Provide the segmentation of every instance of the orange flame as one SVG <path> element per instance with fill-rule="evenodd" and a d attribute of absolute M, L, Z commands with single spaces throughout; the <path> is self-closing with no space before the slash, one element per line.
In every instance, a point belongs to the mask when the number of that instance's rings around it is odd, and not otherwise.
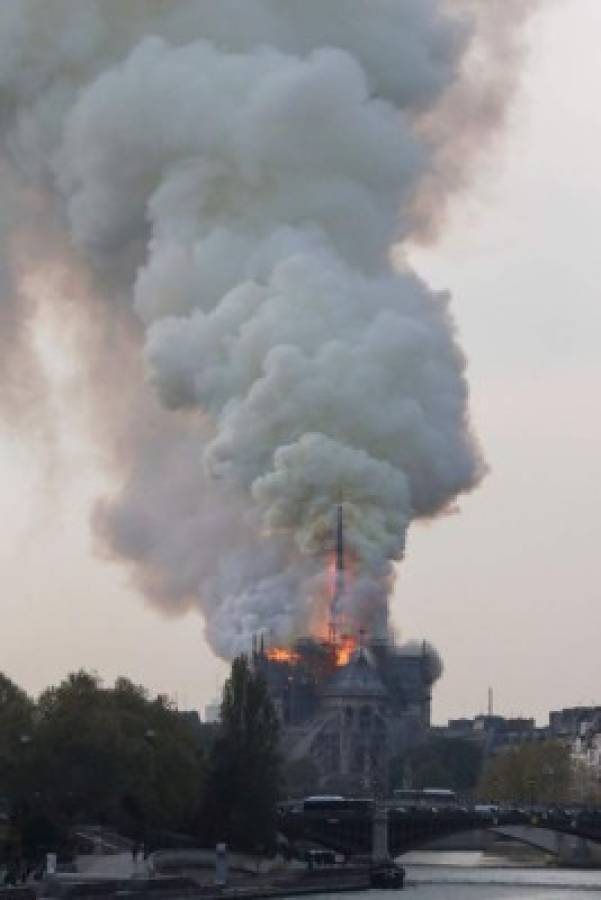
<path fill-rule="evenodd" d="M 358 645 L 355 637 L 351 635 L 345 634 L 340 637 L 340 641 L 335 648 L 336 660 L 337 666 L 343 666 L 349 663 L 352 656 Z"/>
<path fill-rule="evenodd" d="M 274 662 L 294 664 L 298 663 L 300 658 L 298 653 L 288 649 L 279 647 L 273 647 L 275 648 L 270 648 L 265 651 L 265 655 L 269 660 Z"/>

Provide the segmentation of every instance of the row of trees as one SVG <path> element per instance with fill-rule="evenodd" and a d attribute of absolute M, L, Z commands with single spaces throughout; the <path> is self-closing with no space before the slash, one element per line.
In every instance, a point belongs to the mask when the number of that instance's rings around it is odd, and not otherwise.
<path fill-rule="evenodd" d="M 558 741 L 549 740 L 541 743 L 524 744 L 507 750 L 490 759 L 485 766 L 478 785 L 478 792 L 480 796 L 501 801 L 527 805 L 552 805 L 576 801 L 580 802 L 583 798 L 578 796 L 580 792 L 580 777 L 578 768 L 573 765 L 568 747 Z"/>
<path fill-rule="evenodd" d="M 252 672 L 245 658 L 235 660 L 225 687 L 220 728 L 204 726 L 177 711 L 165 696 L 150 697 L 143 688 L 121 678 L 111 687 L 104 687 L 97 676 L 82 671 L 69 676 L 61 685 L 46 690 L 35 702 L 7 678 L 0 674 L 0 794 L 4 799 L 10 822 L 5 842 L 7 854 L 32 857 L 65 841 L 78 824 L 100 824 L 149 843 L 159 832 L 164 840 L 167 832 L 185 833 L 198 844 L 224 840 L 241 849 L 270 849 L 275 839 L 275 806 L 281 783 L 277 718 L 263 681 Z"/>
<path fill-rule="evenodd" d="M 433 736 L 422 744 L 394 757 L 391 761 L 390 770 L 390 785 L 392 789 L 410 785 L 420 788 L 437 786 L 451 788 L 462 794 L 474 793 L 481 775 L 483 762 L 483 751 L 480 745 L 469 740 L 458 738 L 453 740 L 439 736 Z"/>
<path fill-rule="evenodd" d="M 442 786 L 454 789 L 459 793 L 486 800 L 495 800 L 526 805 L 547 805 L 567 803 L 601 804 L 601 785 L 597 777 L 586 767 L 574 763 L 568 746 L 559 741 L 549 740 L 538 743 L 528 743 L 503 750 L 496 755 L 485 758 L 482 747 L 473 741 L 434 736 L 423 744 L 393 759 L 390 768 L 390 783 L 391 789 L 409 784 L 417 788 Z"/>
<path fill-rule="evenodd" d="M 197 719 L 178 712 L 165 696 L 152 697 L 142 688 L 123 678 L 108 688 L 95 675 L 82 671 L 71 675 L 57 687 L 48 688 L 36 701 L 0 673 L 0 797 L 4 799 L 10 823 L 5 835 L 5 853 L 32 858 L 46 850 L 59 848 L 80 824 L 100 824 L 147 843 L 169 840 L 169 834 L 186 835 L 196 844 L 209 845 L 222 840 L 239 849 L 269 852 L 275 846 L 277 801 L 282 794 L 301 796 L 314 791 L 319 774 L 310 760 L 302 760 L 284 768 L 279 749 L 279 721 L 263 679 L 253 672 L 244 656 L 233 661 L 231 673 L 225 685 L 219 726 L 201 726 Z M 526 744 L 484 761 L 479 747 L 471 742 L 433 737 L 425 744 L 392 761 L 390 788 L 410 783 L 416 787 L 445 786 L 478 797 L 522 803 L 559 803 L 592 798 L 591 781 L 572 765 L 568 749 L 559 743 Z"/>
<path fill-rule="evenodd" d="M 477 796 L 523 805 L 554 805 L 579 804 L 601 807 L 601 782 L 596 771 L 583 763 L 572 758 L 569 746 L 557 740 L 550 739 L 540 743 L 526 744 L 508 749 L 486 761 L 476 788 Z"/>

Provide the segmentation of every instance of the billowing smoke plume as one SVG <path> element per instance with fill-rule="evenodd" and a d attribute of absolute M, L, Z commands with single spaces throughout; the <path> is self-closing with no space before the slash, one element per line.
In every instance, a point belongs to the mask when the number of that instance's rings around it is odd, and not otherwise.
<path fill-rule="evenodd" d="M 8 274 L 3 299 L 10 347 L 24 359 L 18 284 L 26 245 L 29 269 L 59 265 L 75 279 L 69 314 L 93 321 L 103 339 L 86 351 L 105 430 L 111 431 L 123 481 L 121 493 L 100 503 L 94 521 L 107 549 L 132 562 L 146 593 L 169 612 L 199 606 L 214 650 L 225 657 L 249 646 L 251 633 L 264 629 L 284 639 L 317 617 L 323 600 L 324 553 L 332 539 L 334 505 L 342 500 L 356 576 L 349 606 L 359 623 L 384 633 L 393 561 L 402 558 L 407 528 L 414 518 L 434 516 L 478 483 L 484 468 L 469 428 L 464 363 L 445 294 L 433 294 L 408 267 L 399 272 L 390 262 L 391 248 L 440 222 L 448 194 L 461 185 L 469 156 L 467 121 L 479 144 L 503 114 L 510 81 L 496 78 L 499 35 L 507 48 L 516 46 L 511 16 L 525 7 L 521 0 L 474 4 L 468 0 L 46 0 L 4 0 L 0 6 L 0 77 L 2 169 L 27 216 L 0 218 Z M 142 357 L 153 393 L 142 383 L 137 362 Z"/>
<path fill-rule="evenodd" d="M 423 663 L 423 670 L 424 678 L 428 683 L 432 684 L 440 678 L 443 672 L 443 662 L 437 650 L 433 645 L 426 641 L 409 641 L 395 648 L 395 652 L 399 655 L 406 656 L 421 656 Z"/>

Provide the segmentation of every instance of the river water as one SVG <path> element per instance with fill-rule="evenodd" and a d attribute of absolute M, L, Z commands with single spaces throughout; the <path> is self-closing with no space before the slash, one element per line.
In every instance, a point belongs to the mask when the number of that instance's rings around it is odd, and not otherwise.
<path fill-rule="evenodd" d="M 583 900 L 601 895 L 601 870 L 563 870 L 531 862 L 517 864 L 502 857 L 489 856 L 479 852 L 422 852 L 408 855 L 401 860 L 407 871 L 407 887 L 398 897 L 417 900 L 505 900 Z M 394 892 L 374 890 L 365 895 L 366 900 L 389 900 Z M 358 894 L 340 895 L 330 894 L 322 900 L 334 900 L 338 897 L 352 900 Z"/>

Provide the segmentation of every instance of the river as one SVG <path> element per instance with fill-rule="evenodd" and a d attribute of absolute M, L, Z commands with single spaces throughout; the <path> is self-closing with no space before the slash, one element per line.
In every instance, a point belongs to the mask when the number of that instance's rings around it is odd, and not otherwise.
<path fill-rule="evenodd" d="M 497 900 L 583 900 L 601 893 L 601 870 L 582 870 L 558 869 L 530 862 L 517 865 L 507 858 L 490 856 L 479 852 L 421 852 L 411 854 L 402 860 L 407 872 L 407 886 L 400 896 L 417 900 Z M 370 900 L 390 900 L 392 892 L 384 891 L 371 891 L 364 896 Z M 350 900 L 358 894 L 340 895 L 324 895 L 323 900 L 334 900 L 338 897 Z"/>

